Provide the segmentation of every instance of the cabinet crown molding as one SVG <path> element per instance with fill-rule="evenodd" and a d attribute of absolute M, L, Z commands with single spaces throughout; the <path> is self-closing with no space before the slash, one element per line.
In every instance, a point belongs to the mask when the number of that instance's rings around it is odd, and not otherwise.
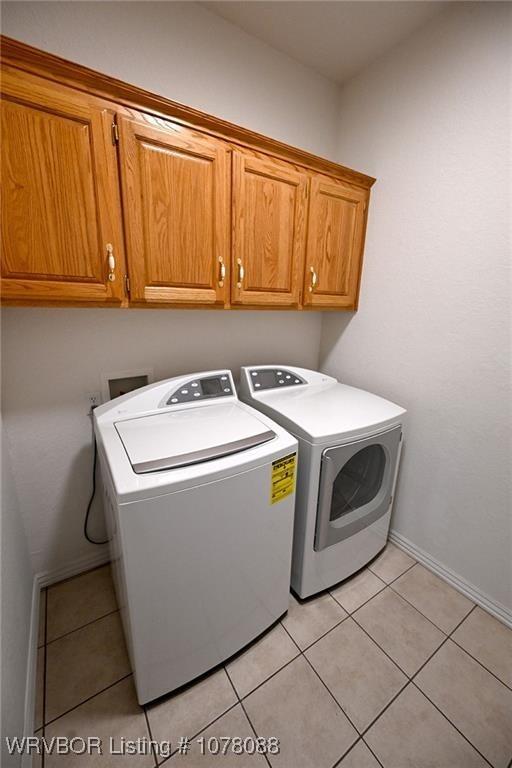
<path fill-rule="evenodd" d="M 4 35 L 0 35 L 0 59 L 2 63 L 87 92 L 101 98 L 113 101 L 128 108 L 142 110 L 208 133 L 236 144 L 273 155 L 315 171 L 344 180 L 365 189 L 370 189 L 377 179 L 295 147 L 166 98 L 97 71 L 65 59 Z"/>

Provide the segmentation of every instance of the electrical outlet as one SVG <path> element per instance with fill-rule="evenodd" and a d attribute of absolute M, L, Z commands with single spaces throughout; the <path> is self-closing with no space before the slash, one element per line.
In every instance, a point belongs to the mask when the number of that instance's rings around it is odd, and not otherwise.
<path fill-rule="evenodd" d="M 101 404 L 101 396 L 100 392 L 94 392 L 86 394 L 88 409 L 87 414 L 90 415 L 94 409 Z"/>

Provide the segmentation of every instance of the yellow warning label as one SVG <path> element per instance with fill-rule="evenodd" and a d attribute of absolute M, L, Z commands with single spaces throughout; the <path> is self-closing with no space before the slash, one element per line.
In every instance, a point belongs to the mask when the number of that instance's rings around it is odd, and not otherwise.
<path fill-rule="evenodd" d="M 296 453 L 292 453 L 272 463 L 271 484 L 271 504 L 277 503 L 288 496 L 293 493 L 295 485 Z"/>

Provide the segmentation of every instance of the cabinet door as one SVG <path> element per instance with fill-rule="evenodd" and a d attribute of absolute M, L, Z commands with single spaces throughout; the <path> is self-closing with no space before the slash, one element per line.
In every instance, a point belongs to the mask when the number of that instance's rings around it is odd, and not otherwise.
<path fill-rule="evenodd" d="M 112 142 L 112 111 L 87 95 L 5 67 L 2 72 L 1 101 L 2 146 L 1 151 L 2 200 L 1 204 L 2 236 L 1 270 L 3 299 L 21 302 L 85 302 L 100 303 L 120 301 L 124 295 L 124 269 L 121 214 L 118 187 L 116 150 Z"/>
<path fill-rule="evenodd" d="M 368 191 L 326 178 L 318 176 L 312 178 L 308 226 L 308 236 L 305 267 L 304 286 L 304 306 L 316 307 L 356 309 L 357 304 L 366 222 L 366 211 L 369 193 Z"/>
<path fill-rule="evenodd" d="M 305 242 L 305 224 L 307 181 L 307 175 L 296 170 L 294 166 L 268 158 L 235 152 L 233 159 L 233 239 L 232 262 L 232 303 L 267 306 L 298 306 L 300 300 Z"/>
<path fill-rule="evenodd" d="M 142 117 L 134 119 L 120 119 L 120 158 L 131 299 L 139 303 L 224 305 L 227 295 L 229 256 L 229 195 L 230 169 L 228 148 L 224 143 L 181 126 L 160 120 L 146 121 Z"/>

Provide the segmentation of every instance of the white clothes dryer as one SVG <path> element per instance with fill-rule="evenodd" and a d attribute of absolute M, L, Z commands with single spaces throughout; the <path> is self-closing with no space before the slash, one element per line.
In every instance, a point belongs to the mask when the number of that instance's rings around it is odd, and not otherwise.
<path fill-rule="evenodd" d="M 289 366 L 247 366 L 241 369 L 240 398 L 267 415 L 297 438 L 299 445 L 299 456 L 291 586 L 302 599 L 331 587 L 366 565 L 386 544 L 401 449 L 405 410 L 397 405 L 365 391 L 339 383 L 336 379 L 317 372 Z"/>
<path fill-rule="evenodd" d="M 270 626 L 288 609 L 295 489 L 296 440 L 268 418 L 238 400 L 230 371 L 221 370 L 178 377 L 147 386 L 96 408 L 94 415 L 115 584 L 139 702 L 145 703 L 183 685 L 229 658 Z"/>

